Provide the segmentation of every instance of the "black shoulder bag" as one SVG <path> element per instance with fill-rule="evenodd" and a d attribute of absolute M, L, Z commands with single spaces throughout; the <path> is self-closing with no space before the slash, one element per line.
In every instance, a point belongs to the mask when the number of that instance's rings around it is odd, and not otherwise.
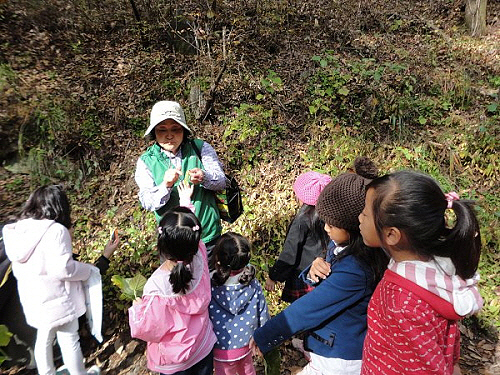
<path fill-rule="evenodd" d="M 229 223 L 234 223 L 243 212 L 242 195 L 237 181 L 232 175 L 225 174 L 226 182 L 226 188 L 223 190 L 213 192 L 214 194 L 221 219 Z M 191 144 L 201 162 L 201 150 L 197 146 L 193 140 Z"/>

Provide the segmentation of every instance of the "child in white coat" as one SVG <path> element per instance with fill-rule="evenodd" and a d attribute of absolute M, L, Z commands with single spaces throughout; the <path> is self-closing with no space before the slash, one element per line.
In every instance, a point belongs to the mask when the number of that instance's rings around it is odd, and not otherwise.
<path fill-rule="evenodd" d="M 12 271 L 18 282 L 19 295 L 27 323 L 37 329 L 37 335 L 34 353 L 39 375 L 51 375 L 56 374 L 53 358 L 53 343 L 56 336 L 59 344 L 65 365 L 71 375 L 99 374 L 100 370 L 96 365 L 86 371 L 79 341 L 78 326 L 78 318 L 86 312 L 84 291 L 82 281 L 88 280 L 94 266 L 74 260 L 72 252 L 70 207 L 68 199 L 61 186 L 53 185 L 40 187 L 33 192 L 26 203 L 17 221 L 4 227 L 3 234 L 7 255 L 12 263 Z M 108 243 L 105 253 L 109 254 L 111 247 L 116 248 L 116 244 Z"/>

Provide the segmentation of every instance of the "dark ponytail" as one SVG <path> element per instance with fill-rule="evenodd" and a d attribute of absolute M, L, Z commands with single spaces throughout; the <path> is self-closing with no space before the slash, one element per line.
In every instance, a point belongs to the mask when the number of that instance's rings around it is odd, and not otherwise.
<path fill-rule="evenodd" d="M 229 277 L 232 271 L 243 271 L 240 276 L 238 281 L 243 285 L 247 285 L 254 279 L 256 272 L 255 268 L 249 264 L 251 252 L 251 244 L 246 238 L 239 234 L 232 232 L 227 232 L 220 237 L 214 246 L 213 255 L 214 265 L 215 271 L 212 277 L 212 283 L 216 286 L 223 285 Z"/>
<path fill-rule="evenodd" d="M 202 231 L 201 225 L 196 216 L 187 208 L 179 206 L 167 212 L 160 222 L 158 229 L 158 248 L 161 259 L 168 259 L 177 263 L 171 271 L 169 280 L 171 284 L 174 293 L 181 293 L 185 294 L 189 289 L 189 284 L 193 279 L 191 265 L 194 255 L 197 253 Z"/>
<path fill-rule="evenodd" d="M 434 256 L 449 257 L 452 261 L 459 276 L 464 279 L 472 277 L 476 271 L 478 266 L 481 247 L 479 225 L 472 207 L 472 201 L 460 200 L 452 201 L 452 209 L 456 216 L 454 226 L 450 229 L 446 223 L 445 214 L 448 204 L 447 198 L 437 183 L 430 177 L 424 174 L 412 171 L 398 171 L 374 180 L 367 187 L 376 189 L 373 204 L 373 211 L 375 226 L 381 239 L 383 228 L 392 227 L 399 228 L 405 235 L 406 246 L 416 254 L 429 259 Z"/>
<path fill-rule="evenodd" d="M 238 280 L 240 284 L 245 285 L 249 285 L 252 280 L 254 279 L 256 274 L 256 270 L 254 266 L 250 264 L 247 264 L 244 268 Z"/>
<path fill-rule="evenodd" d="M 455 224 L 451 229 L 447 229 L 444 244 L 448 253 L 454 264 L 458 275 L 464 279 L 471 278 L 477 270 L 481 251 L 481 241 L 479 224 L 473 209 L 474 202 L 467 200 L 458 200 L 452 202 L 452 209 L 456 216 L 456 220 Z"/>
<path fill-rule="evenodd" d="M 185 294 L 188 290 L 189 283 L 193 280 L 193 277 L 190 266 L 183 263 L 178 263 L 171 271 L 169 280 L 172 286 L 173 293 L 180 293 Z"/>

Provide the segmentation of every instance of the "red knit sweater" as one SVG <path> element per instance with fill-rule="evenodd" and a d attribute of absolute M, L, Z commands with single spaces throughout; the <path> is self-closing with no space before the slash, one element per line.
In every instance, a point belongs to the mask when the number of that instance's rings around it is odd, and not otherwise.
<path fill-rule="evenodd" d="M 458 362 L 460 350 L 460 334 L 457 322 L 461 317 L 455 313 L 452 304 L 388 269 L 377 287 L 368 306 L 368 332 L 364 343 L 362 375 L 371 374 L 383 375 L 388 374 L 435 374 L 452 375 L 454 364 Z"/>

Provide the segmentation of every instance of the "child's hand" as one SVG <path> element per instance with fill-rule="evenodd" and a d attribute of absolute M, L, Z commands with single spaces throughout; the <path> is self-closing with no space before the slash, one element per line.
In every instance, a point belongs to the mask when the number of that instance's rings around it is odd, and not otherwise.
<path fill-rule="evenodd" d="M 194 184 L 199 184 L 203 181 L 204 175 L 204 173 L 202 169 L 198 168 L 193 168 L 187 172 L 189 175 L 190 182 Z"/>
<path fill-rule="evenodd" d="M 107 258 L 108 260 L 112 256 L 116 249 L 117 249 L 120 242 L 120 238 L 118 235 L 118 231 L 115 230 L 114 241 L 111 238 L 106 245 L 103 252 L 103 256 Z"/>
<path fill-rule="evenodd" d="M 262 357 L 263 355 L 259 348 L 255 342 L 255 341 L 252 336 L 252 338 L 250 338 L 249 346 L 251 351 L 253 355 L 257 355 Z"/>
<path fill-rule="evenodd" d="M 322 258 L 321 257 L 317 257 L 313 262 L 311 266 L 310 270 L 307 277 L 315 282 L 318 282 L 323 279 L 327 279 L 325 278 L 330 274 L 331 270 L 331 265 Z"/>
<path fill-rule="evenodd" d="M 134 299 L 132 303 L 133 307 L 134 306 L 138 304 L 142 303 L 142 298 L 138 297 Z"/>
<path fill-rule="evenodd" d="M 275 285 L 276 283 L 268 277 L 266 280 L 265 285 L 265 289 L 270 292 L 275 290 Z"/>
<path fill-rule="evenodd" d="M 177 187 L 177 188 L 179 195 L 179 201 L 181 206 L 187 206 L 190 204 L 192 195 L 194 190 L 194 185 L 188 184 L 190 183 L 184 180 Z"/>
<path fill-rule="evenodd" d="M 176 182 L 181 174 L 181 167 L 179 167 L 175 169 L 171 168 L 167 170 L 166 171 L 164 175 L 163 181 L 166 185 L 169 188 L 173 186 Z"/>
<path fill-rule="evenodd" d="M 455 364 L 453 371 L 453 375 L 462 375 L 462 373 L 460 369 L 458 362 L 457 364 Z"/>

